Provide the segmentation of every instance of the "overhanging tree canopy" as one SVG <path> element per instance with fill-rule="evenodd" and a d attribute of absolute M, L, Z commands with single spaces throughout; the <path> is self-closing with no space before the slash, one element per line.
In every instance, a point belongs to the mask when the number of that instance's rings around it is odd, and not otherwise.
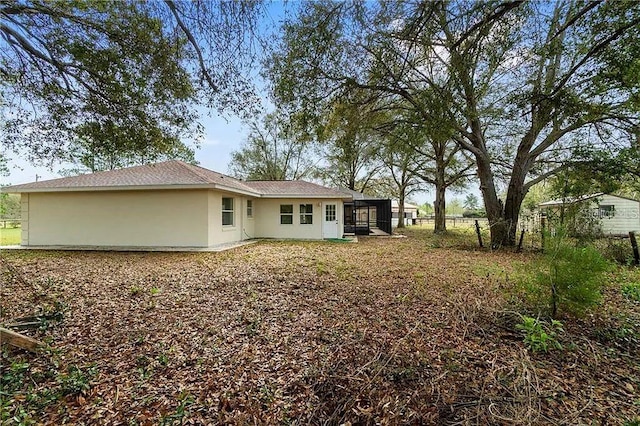
<path fill-rule="evenodd" d="M 238 112 L 256 103 L 246 71 L 250 66 L 252 28 L 262 10 L 260 2 L 253 1 L 225 2 L 205 2 L 173 1 L 155 2 L 83 0 L 73 1 L 5 0 L 0 5 L 0 86 L 2 90 L 2 147 L 7 150 L 28 151 L 33 159 L 64 157 L 79 128 L 90 122 L 102 129 L 101 133 L 92 135 L 93 143 L 122 140 L 107 130 L 116 128 L 119 136 L 130 133 L 130 137 L 153 134 L 162 136 L 148 141 L 155 148 L 163 146 L 179 146 L 181 138 L 197 131 L 194 105 L 201 104 L 221 110 Z"/>

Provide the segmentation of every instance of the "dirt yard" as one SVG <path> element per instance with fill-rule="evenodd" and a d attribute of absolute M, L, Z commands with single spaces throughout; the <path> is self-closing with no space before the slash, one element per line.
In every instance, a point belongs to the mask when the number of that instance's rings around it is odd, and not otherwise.
<path fill-rule="evenodd" d="M 590 424 L 622 424 L 640 419 L 640 303 L 621 297 L 620 282 L 612 273 L 603 304 L 585 319 L 563 319 L 565 330 L 559 337 L 563 350 L 533 353 L 524 346 L 521 332 L 515 328 L 519 313 L 526 310 L 513 275 L 533 254 L 493 253 L 473 248 L 474 236 L 434 237 L 427 230 L 408 232 L 406 238 L 362 238 L 359 243 L 321 242 L 262 242 L 221 253 L 139 253 L 11 251 L 3 253 L 0 322 L 6 324 L 16 317 L 62 311 L 63 321 L 53 321 L 30 333 L 50 346 L 39 355 L 5 347 L 2 352 L 2 424 L 37 422 L 47 424 Z"/>

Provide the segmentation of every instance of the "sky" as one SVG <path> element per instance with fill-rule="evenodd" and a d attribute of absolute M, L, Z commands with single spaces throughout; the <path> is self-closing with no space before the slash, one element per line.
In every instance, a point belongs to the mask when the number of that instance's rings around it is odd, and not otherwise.
<path fill-rule="evenodd" d="M 237 117 L 224 117 L 216 116 L 208 117 L 204 115 L 201 121 L 206 130 L 200 148 L 196 150 L 196 159 L 202 167 L 226 173 L 231 159 L 231 153 L 239 148 L 247 136 L 248 128 Z M 9 169 L 11 174 L 7 177 L 1 177 L 3 185 L 11 185 L 62 177 L 59 172 L 69 166 L 61 163 L 55 163 L 52 168 L 32 164 L 25 159 L 10 155 Z"/>

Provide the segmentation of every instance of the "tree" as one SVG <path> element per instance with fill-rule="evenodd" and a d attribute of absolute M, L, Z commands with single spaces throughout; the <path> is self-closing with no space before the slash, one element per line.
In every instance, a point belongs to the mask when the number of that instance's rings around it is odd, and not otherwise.
<path fill-rule="evenodd" d="M 422 189 L 422 182 L 414 171 L 423 168 L 428 159 L 416 153 L 413 147 L 415 143 L 415 126 L 402 118 L 396 110 L 387 108 L 384 114 L 385 119 L 376 127 L 381 145 L 378 150 L 383 165 L 386 172 L 381 180 L 387 183 L 388 191 L 384 195 L 398 200 L 398 218 L 404 217 L 404 205 L 407 198 L 412 194 Z M 404 221 L 399 220 L 397 227 L 402 229 L 405 225 Z"/>
<path fill-rule="evenodd" d="M 448 203 L 447 208 L 447 214 L 452 215 L 462 215 L 462 214 L 464 210 L 463 205 L 460 199 L 456 198 L 454 198 Z"/>
<path fill-rule="evenodd" d="M 407 181 L 418 179 L 435 187 L 436 198 L 434 203 L 435 233 L 446 233 L 446 191 L 450 188 L 460 188 L 465 185 L 470 176 L 473 163 L 454 141 L 443 117 L 443 107 L 433 99 L 428 99 L 429 91 L 425 90 L 421 97 L 423 106 L 430 105 L 431 115 L 435 119 L 428 123 L 423 123 L 411 108 L 396 108 L 401 116 L 392 116 L 384 126 L 393 129 L 388 132 L 389 142 L 393 150 L 402 153 L 401 163 L 406 170 L 404 177 Z"/>
<path fill-rule="evenodd" d="M 140 154 L 139 148 L 149 148 L 150 152 L 171 153 L 161 146 L 176 145 L 180 151 L 180 140 L 197 132 L 195 106 L 199 103 L 222 110 L 240 111 L 255 102 L 245 70 L 249 65 L 251 28 L 262 10 L 260 2 L 202 2 L 176 1 L 152 2 L 87 0 L 47 2 L 36 0 L 5 0 L 0 5 L 0 85 L 3 91 L 2 119 L 4 128 L 0 139 L 5 150 L 27 153 L 32 160 L 70 159 L 67 153 L 90 140 L 93 146 L 116 146 L 125 157 L 132 153 L 127 150 L 131 143 L 137 143 L 135 155 Z M 87 136 L 87 125 L 102 129 Z M 133 137 L 149 137 L 142 146 Z"/>
<path fill-rule="evenodd" d="M 473 162 L 469 161 L 468 157 L 464 155 L 456 144 L 449 140 L 439 139 L 436 135 L 428 141 L 425 148 L 415 148 L 418 153 L 427 157 L 431 162 L 427 165 L 420 169 L 415 170 L 416 175 L 426 182 L 432 184 L 435 188 L 436 197 L 434 201 L 434 212 L 435 220 L 434 233 L 442 233 L 446 232 L 446 190 L 452 187 L 462 187 L 466 182 L 470 175 L 469 171 L 473 166 Z"/>
<path fill-rule="evenodd" d="M 319 175 L 324 181 L 339 187 L 343 187 L 360 192 L 365 192 L 374 178 L 378 176 L 383 167 L 378 152 L 380 145 L 379 135 L 374 130 L 376 117 L 375 112 L 363 105 L 358 98 L 349 100 L 348 99 L 336 100 L 329 105 L 323 117 L 324 122 L 318 126 L 319 141 L 324 147 L 324 157 L 327 165 L 319 171 Z"/>
<path fill-rule="evenodd" d="M 433 212 L 433 207 L 430 203 L 426 202 L 418 207 L 418 216 L 421 217 L 425 217 L 430 216 Z"/>
<path fill-rule="evenodd" d="M 269 63 L 269 72 L 275 83 L 275 96 L 283 103 L 305 111 L 312 122 L 321 121 L 328 104 L 356 98 L 359 111 L 367 111 L 356 122 L 370 127 L 395 129 L 402 125 L 408 136 L 392 138 L 397 149 L 406 150 L 414 159 L 425 158 L 429 161 L 413 161 L 409 173 L 436 187 L 436 217 L 435 232 L 446 232 L 445 195 L 447 188 L 458 185 L 467 178 L 471 165 L 453 139 L 453 128 L 447 115 L 446 102 L 438 92 L 414 80 L 413 98 L 402 96 L 407 90 L 395 88 L 396 81 L 382 81 L 388 73 L 399 73 L 412 65 L 405 60 L 384 53 L 385 41 L 378 45 L 362 45 L 362 40 L 372 40 L 369 29 L 394 22 L 403 18 L 401 14 L 394 15 L 389 7 L 371 18 L 366 7 L 359 3 L 342 3 L 316 2 L 308 3 L 306 12 L 302 12 L 298 21 L 285 26 L 285 33 L 280 52 L 272 57 Z M 312 28 L 307 26 L 309 22 L 320 22 L 319 26 Z M 393 132 L 387 131 L 383 138 Z M 340 153 L 343 158 L 349 157 Z"/>
<path fill-rule="evenodd" d="M 479 201 L 478 197 L 474 194 L 470 193 L 466 195 L 466 196 L 463 203 L 464 208 L 468 210 L 476 210 L 478 209 Z"/>
<path fill-rule="evenodd" d="M 21 211 L 21 205 L 20 196 L 15 194 L 10 194 L 2 193 L 0 196 L 0 218 L 11 219 L 20 219 Z"/>
<path fill-rule="evenodd" d="M 72 175 L 126 167 L 139 164 L 177 159 L 191 163 L 195 163 L 194 151 L 178 138 L 164 135 L 157 129 L 141 129 L 121 128 L 108 119 L 105 123 L 99 123 L 93 122 L 80 125 L 76 130 L 77 136 L 70 146 L 67 156 L 69 162 L 77 166 L 60 172 L 66 175 Z"/>
<path fill-rule="evenodd" d="M 415 168 L 414 164 L 416 159 L 413 152 L 400 144 L 396 145 L 392 143 L 389 147 L 388 145 L 384 153 L 383 162 L 387 168 L 393 184 L 390 192 L 394 198 L 398 199 L 398 218 L 404 218 L 404 205 L 407 198 L 414 193 L 421 189 L 421 182 L 413 171 Z M 405 224 L 403 220 L 399 220 L 397 227 L 404 228 Z"/>
<path fill-rule="evenodd" d="M 633 2 L 557 2 L 553 4 L 515 1 L 498 2 L 412 2 L 397 1 L 375 4 L 322 2 L 307 4 L 295 21 L 286 25 L 283 41 L 283 54 L 273 59 L 271 69 L 280 76 L 278 88 L 285 100 L 290 100 L 294 92 L 298 107 L 315 111 L 329 93 L 365 92 L 371 98 L 403 99 L 426 123 L 443 121 L 452 130 L 455 142 L 473 158 L 490 226 L 492 247 L 514 245 L 517 223 L 524 197 L 531 186 L 559 172 L 574 146 L 595 143 L 608 138 L 607 130 L 637 131 L 637 79 L 628 70 L 638 66 L 640 5 Z M 435 116 L 420 97 L 428 90 L 436 94 L 446 108 L 444 117 Z M 497 187 L 506 182 L 506 200 L 500 200 Z M 621 59 L 614 58 L 618 49 L 625 50 Z M 609 78 L 612 69 L 616 70 L 614 78 Z"/>
<path fill-rule="evenodd" d="M 0 217 L 5 218 L 20 218 L 20 197 L 13 194 L 0 193 Z M 0 178 L 8 175 L 9 171 L 7 167 L 5 157 L 0 153 Z"/>
<path fill-rule="evenodd" d="M 249 180 L 296 180 L 311 176 L 316 172 L 316 160 L 314 156 L 314 142 L 305 137 L 296 127 L 295 121 L 286 121 L 280 112 L 274 112 L 264 116 L 261 122 L 255 122 L 250 123 L 251 130 L 246 142 L 240 150 L 233 152 L 230 167 L 231 173 L 236 177 Z"/>
<path fill-rule="evenodd" d="M 585 5 L 572 3 L 555 3 L 550 17 L 536 20 L 541 11 L 535 11 L 536 4 L 522 5 L 514 2 L 494 5 L 482 3 L 471 10 L 441 8 L 436 12 L 443 24 L 443 35 L 440 40 L 450 56 L 448 67 L 458 83 L 455 94 L 464 100 L 460 107 L 467 122 L 459 126 L 460 136 L 459 143 L 475 156 L 485 205 L 491 226 L 492 246 L 515 245 L 516 226 L 524 197 L 531 186 L 562 169 L 564 159 L 575 145 L 595 142 L 588 138 L 587 130 L 602 131 L 612 123 L 627 124 L 635 121 L 628 114 L 628 93 L 619 92 L 617 87 L 595 84 L 599 76 L 607 72 L 600 53 L 614 48 L 626 37 L 638 31 L 638 6 L 631 6 L 631 13 L 621 13 L 617 5 L 590 3 Z M 497 197 L 496 181 L 501 175 L 507 178 L 507 194 L 504 202 Z M 474 24 L 453 26 L 446 22 L 466 22 L 469 17 L 475 17 Z M 596 30 L 605 22 L 608 29 L 604 35 Z M 505 135 L 505 126 L 512 131 Z"/>

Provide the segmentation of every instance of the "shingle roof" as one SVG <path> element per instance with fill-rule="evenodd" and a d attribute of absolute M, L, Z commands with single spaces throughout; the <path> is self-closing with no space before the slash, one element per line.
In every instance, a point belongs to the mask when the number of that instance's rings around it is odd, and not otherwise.
<path fill-rule="evenodd" d="M 407 209 L 407 208 L 412 209 L 417 209 L 420 207 L 409 203 L 404 202 L 404 208 Z M 399 204 L 398 200 L 392 200 L 391 202 L 392 208 L 399 208 Z"/>
<path fill-rule="evenodd" d="M 538 207 L 544 208 L 549 207 L 553 207 L 557 206 L 574 204 L 601 197 L 606 195 L 606 196 L 638 202 L 640 201 L 633 198 L 628 197 L 609 193 L 601 193 L 589 194 L 577 197 L 571 197 L 569 198 L 552 200 L 544 202 L 538 204 Z"/>
<path fill-rule="evenodd" d="M 246 192 L 253 192 L 253 190 L 234 178 L 197 166 L 176 160 L 158 163 L 138 166 L 115 170 L 105 171 L 88 174 L 17 185 L 3 188 L 3 192 L 30 192 L 40 190 L 50 190 L 115 189 L 128 187 L 183 186 L 206 186 L 223 187 Z"/>
<path fill-rule="evenodd" d="M 570 197 L 563 200 L 563 199 L 552 200 L 544 202 L 538 204 L 539 207 L 545 207 L 567 205 L 577 203 L 589 200 L 604 195 L 604 193 L 598 193 L 594 194 L 590 194 L 577 197 Z"/>
<path fill-rule="evenodd" d="M 177 160 L 173 160 L 160 163 L 137 166 L 126 168 L 23 184 L 2 188 L 2 192 L 41 192 L 111 190 L 158 188 L 214 188 L 260 196 L 320 197 L 341 198 L 350 198 L 345 193 L 305 181 L 257 181 L 245 182 L 223 174 Z"/>
<path fill-rule="evenodd" d="M 329 197 L 333 198 L 338 197 L 347 199 L 352 197 L 350 195 L 338 190 L 333 189 L 309 182 L 300 180 L 294 181 L 248 181 L 244 183 L 266 197 L 302 196 L 323 197 Z"/>
<path fill-rule="evenodd" d="M 349 195 L 355 200 L 384 200 L 384 198 L 374 196 L 346 188 L 340 188 L 340 191 L 345 193 Z"/>

